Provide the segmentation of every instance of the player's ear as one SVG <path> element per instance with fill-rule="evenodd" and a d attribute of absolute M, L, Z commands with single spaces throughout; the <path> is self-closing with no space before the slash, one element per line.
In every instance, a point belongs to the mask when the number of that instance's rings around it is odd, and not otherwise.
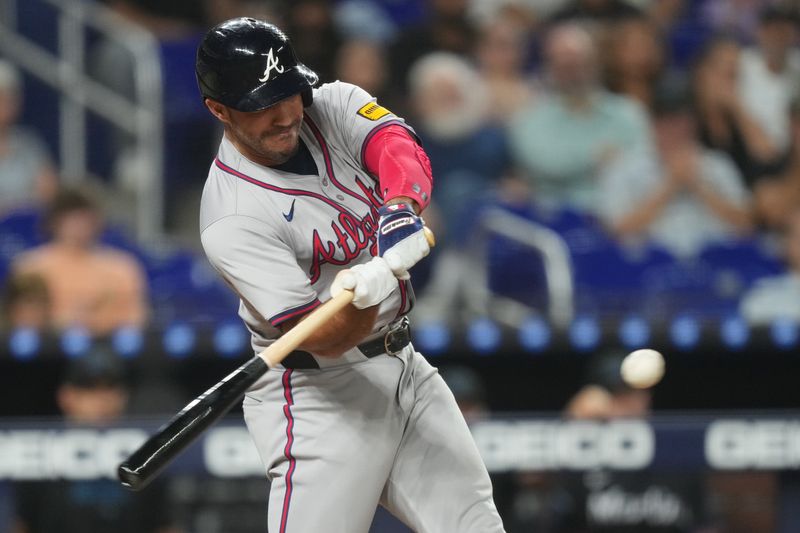
<path fill-rule="evenodd" d="M 226 124 L 230 122 L 229 112 L 226 106 L 209 98 L 205 98 L 204 102 L 206 106 L 213 115 L 219 120 Z"/>

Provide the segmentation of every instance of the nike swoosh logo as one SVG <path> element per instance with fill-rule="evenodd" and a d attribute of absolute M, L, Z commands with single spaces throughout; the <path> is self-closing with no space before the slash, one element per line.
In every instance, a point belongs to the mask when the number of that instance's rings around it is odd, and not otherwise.
<path fill-rule="evenodd" d="M 291 222 L 293 218 L 294 214 L 295 203 L 296 199 L 292 202 L 290 209 L 288 213 L 282 213 L 287 222 Z"/>

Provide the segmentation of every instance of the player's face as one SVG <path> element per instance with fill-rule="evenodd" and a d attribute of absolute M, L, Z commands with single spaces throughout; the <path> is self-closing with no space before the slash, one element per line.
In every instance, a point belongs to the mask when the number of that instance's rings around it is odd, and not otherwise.
<path fill-rule="evenodd" d="M 272 106 L 256 112 L 243 112 L 228 108 L 220 119 L 225 123 L 235 145 L 249 158 L 261 164 L 272 166 L 284 163 L 296 153 L 299 145 L 299 132 L 303 118 L 303 106 L 302 97 L 298 94 L 280 101 Z"/>

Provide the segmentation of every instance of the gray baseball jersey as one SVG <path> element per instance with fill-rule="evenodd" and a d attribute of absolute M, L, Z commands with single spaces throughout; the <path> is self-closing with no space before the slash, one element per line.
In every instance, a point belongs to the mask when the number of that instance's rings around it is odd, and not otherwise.
<path fill-rule="evenodd" d="M 368 358 L 356 347 L 336 358 L 314 356 L 318 369 L 273 368 L 248 393 L 244 402 L 245 418 L 270 478 L 269 530 L 275 532 L 327 532 L 356 533 L 366 531 L 379 502 L 419 532 L 487 533 L 504 531 L 492 499 L 489 479 L 465 423 L 449 390 L 434 368 L 409 345 L 399 353 Z M 365 262 L 376 254 L 377 208 L 383 203 L 377 181 L 363 166 L 364 146 L 382 126 L 405 123 L 356 86 L 338 82 L 315 88 L 312 105 L 306 108 L 300 136 L 315 162 L 318 174 L 299 174 L 257 164 L 242 156 L 228 139 L 224 137 L 204 188 L 200 217 L 201 239 L 210 261 L 241 299 L 239 314 L 251 332 L 253 348 L 258 352 L 279 337 L 281 322 L 308 312 L 330 297 L 329 288 L 338 271 Z M 378 318 L 370 338 L 378 338 L 411 309 L 413 298 L 410 282 L 398 281 L 397 289 L 380 305 Z"/>

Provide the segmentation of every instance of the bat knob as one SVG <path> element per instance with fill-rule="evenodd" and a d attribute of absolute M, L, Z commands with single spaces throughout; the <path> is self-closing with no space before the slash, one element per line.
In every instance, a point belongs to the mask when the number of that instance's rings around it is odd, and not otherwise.
<path fill-rule="evenodd" d="M 426 225 L 423 229 L 424 234 L 428 242 L 429 246 L 433 247 L 436 244 L 435 237 L 432 231 Z"/>
<path fill-rule="evenodd" d="M 120 464 L 117 471 L 118 478 L 123 486 L 133 491 L 138 491 L 146 486 L 146 482 L 139 472 L 131 468 L 127 462 Z"/>

